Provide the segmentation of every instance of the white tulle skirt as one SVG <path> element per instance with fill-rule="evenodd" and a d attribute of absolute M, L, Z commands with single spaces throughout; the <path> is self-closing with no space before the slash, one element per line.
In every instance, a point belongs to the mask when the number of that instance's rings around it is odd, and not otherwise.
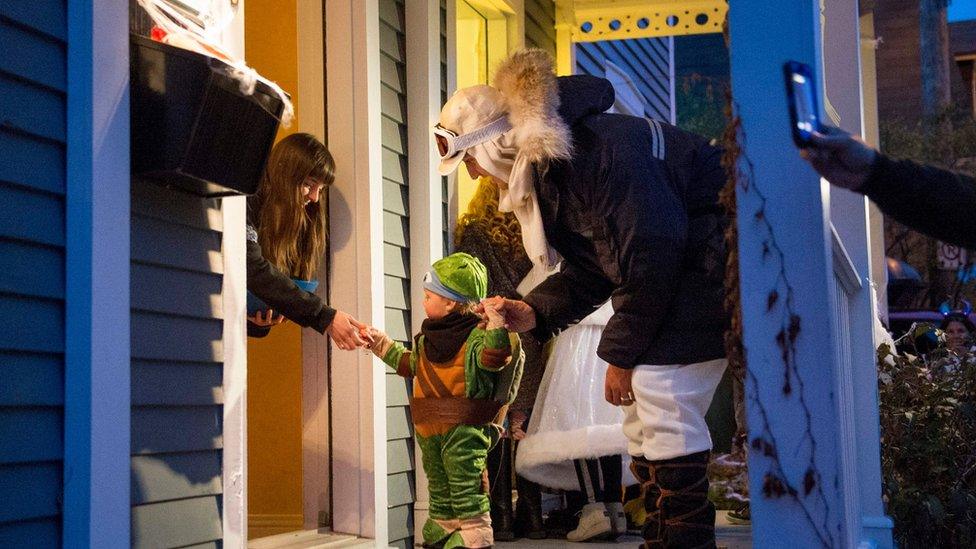
<path fill-rule="evenodd" d="M 622 454 L 627 461 L 627 439 L 623 432 L 624 411 L 605 401 L 604 382 L 607 365 L 596 353 L 604 327 L 612 314 L 612 309 L 608 303 L 578 324 L 562 332 L 556 340 L 541 383 L 525 438 L 519 444 L 516 456 L 516 471 L 524 477 L 541 485 L 556 489 L 579 490 L 579 485 L 572 460 Z"/>

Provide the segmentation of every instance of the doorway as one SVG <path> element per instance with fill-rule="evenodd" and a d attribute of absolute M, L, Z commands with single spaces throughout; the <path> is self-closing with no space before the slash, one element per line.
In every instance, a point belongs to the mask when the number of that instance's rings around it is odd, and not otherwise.
<path fill-rule="evenodd" d="M 310 329 L 303 329 L 290 321 L 273 328 L 266 338 L 248 340 L 248 373 L 247 432 L 248 540 L 316 529 L 331 526 L 330 499 L 328 344 L 325 337 Z M 249 64 L 267 78 L 276 82 L 291 95 L 295 110 L 295 119 L 289 128 L 281 128 L 278 138 L 297 132 L 309 133 L 325 143 L 324 19 L 322 2 L 298 0 L 249 0 L 245 5 L 245 49 Z M 317 273 L 319 284 L 316 293 L 325 300 L 328 295 L 327 267 L 324 256 Z"/>
<path fill-rule="evenodd" d="M 489 80 L 495 67 L 506 58 L 510 50 L 511 19 L 515 12 L 505 2 L 488 0 L 457 0 L 456 9 L 456 89 L 482 84 L 490 84 Z M 470 177 L 465 169 L 458 169 L 457 174 L 457 213 L 461 214 L 465 211 L 477 188 L 478 182 Z"/>

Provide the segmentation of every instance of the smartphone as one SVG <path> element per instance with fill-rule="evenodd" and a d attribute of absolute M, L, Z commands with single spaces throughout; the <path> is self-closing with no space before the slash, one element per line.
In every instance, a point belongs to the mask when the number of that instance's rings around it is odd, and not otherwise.
<path fill-rule="evenodd" d="M 783 65 L 793 139 L 798 147 L 803 148 L 810 146 L 812 132 L 822 132 L 822 126 L 819 117 L 816 83 L 813 71 L 809 65 L 794 61 L 788 61 Z"/>

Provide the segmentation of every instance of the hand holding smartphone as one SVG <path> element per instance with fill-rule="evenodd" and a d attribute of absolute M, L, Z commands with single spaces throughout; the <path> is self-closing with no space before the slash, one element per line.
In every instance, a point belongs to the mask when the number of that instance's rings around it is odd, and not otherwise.
<path fill-rule="evenodd" d="M 808 148 L 811 144 L 811 134 L 815 132 L 822 133 L 823 127 L 820 121 L 815 76 L 812 69 L 809 65 L 795 61 L 787 61 L 783 67 L 790 115 L 793 140 L 799 148 Z"/>

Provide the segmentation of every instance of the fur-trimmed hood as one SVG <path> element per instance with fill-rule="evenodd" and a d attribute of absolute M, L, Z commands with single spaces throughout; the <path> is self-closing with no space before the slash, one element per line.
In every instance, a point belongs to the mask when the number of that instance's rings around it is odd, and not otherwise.
<path fill-rule="evenodd" d="M 588 115 L 604 112 L 611 107 L 614 101 L 614 92 L 611 84 L 605 79 L 584 75 L 556 78 L 552 57 L 542 49 L 526 49 L 515 53 L 498 67 L 492 85 L 501 92 L 508 104 L 509 119 L 513 127 L 510 132 L 514 145 L 533 163 L 545 160 L 568 159 L 572 154 L 572 139 L 570 127 L 578 120 Z"/>

